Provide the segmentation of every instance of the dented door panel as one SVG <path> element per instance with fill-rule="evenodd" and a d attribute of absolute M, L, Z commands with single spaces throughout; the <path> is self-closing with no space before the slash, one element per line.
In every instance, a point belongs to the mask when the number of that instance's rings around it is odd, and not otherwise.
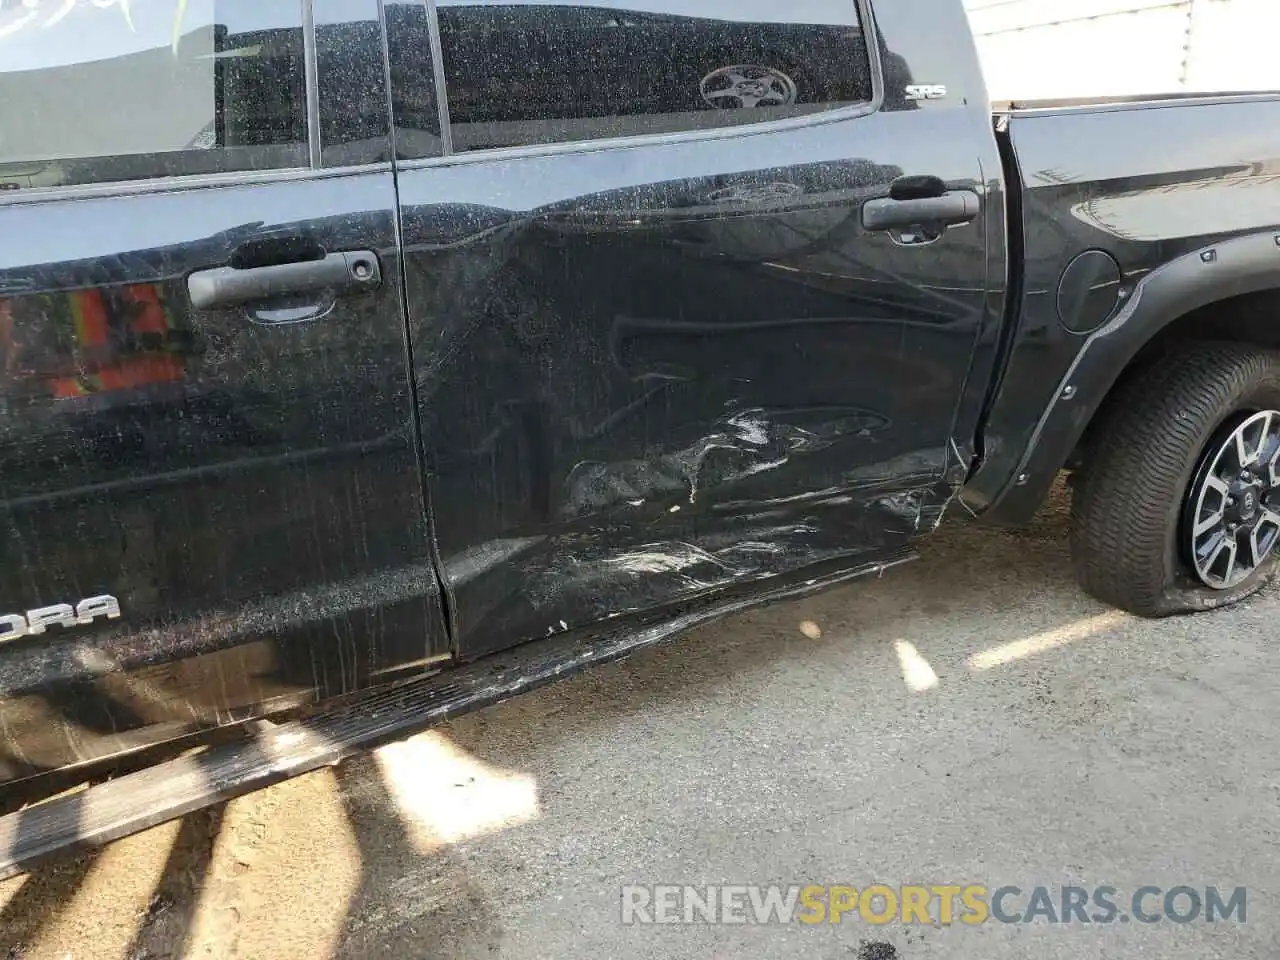
<path fill-rule="evenodd" d="M 860 566 L 894 554 L 912 534 L 935 524 L 965 469 L 949 435 L 983 309 L 984 233 L 980 222 L 949 232 L 925 251 L 902 248 L 890 236 L 863 232 L 857 211 L 905 172 L 930 172 L 958 188 L 981 189 L 977 159 L 953 149 L 939 155 L 902 114 L 888 113 L 765 133 L 428 165 L 402 164 L 399 174 L 409 311 L 420 415 L 444 577 L 455 604 L 458 651 L 465 656 L 622 616 L 643 615 L 723 589 L 745 587 L 819 563 Z M 963 142 L 971 128 L 959 113 L 941 114 L 932 131 Z"/>

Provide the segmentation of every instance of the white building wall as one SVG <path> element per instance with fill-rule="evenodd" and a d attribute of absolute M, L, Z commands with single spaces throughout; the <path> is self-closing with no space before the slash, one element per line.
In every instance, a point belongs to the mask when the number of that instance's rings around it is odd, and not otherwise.
<path fill-rule="evenodd" d="M 1274 55 L 1275 38 L 1280 35 L 1280 0 L 965 0 L 993 99 L 1082 97 L 1189 91 L 1280 90 L 1280 58 Z"/>

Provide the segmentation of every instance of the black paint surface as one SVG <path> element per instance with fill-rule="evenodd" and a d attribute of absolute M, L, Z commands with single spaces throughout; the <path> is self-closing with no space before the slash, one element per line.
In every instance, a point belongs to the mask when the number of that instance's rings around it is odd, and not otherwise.
<path fill-rule="evenodd" d="M 112 593 L 124 616 L 0 644 L 0 781 L 108 756 L 187 732 L 373 686 L 553 634 L 636 636 L 701 604 L 879 568 L 939 520 L 980 452 L 987 458 L 968 486 L 974 506 L 988 506 L 1012 485 L 1064 376 L 1081 355 L 1107 276 L 1061 277 L 1075 256 L 1094 248 L 1116 258 L 1123 288 L 1220 239 L 1263 237 L 1275 227 L 1275 160 L 1274 99 L 1020 112 L 998 142 L 962 4 L 952 0 L 860 4 L 828 23 L 779 27 L 767 43 L 740 22 L 717 24 L 707 5 L 603 17 L 594 5 L 510 5 L 505 43 L 546 44 L 531 79 L 485 68 L 494 9 L 406 0 L 314 0 L 303 36 L 308 121 L 283 146 L 176 179 L 97 157 L 83 165 L 0 168 L 0 614 Z M 353 249 L 376 252 L 382 281 L 366 293 L 292 295 L 224 311 L 192 309 L 186 280 L 193 271 L 307 261 Z M 719 117 L 684 88 L 717 63 L 773 59 L 798 86 L 787 110 Z M 982 208 L 972 223 L 869 232 L 859 222 L 863 202 L 890 197 L 894 183 L 919 200 L 932 189 L 974 192 Z M 554 94 L 592 66 L 582 36 L 610 49 L 609 88 Z M 553 125 L 533 128 L 511 101 L 524 83 Z M 910 100 L 913 84 L 946 86 L 945 99 Z M 639 74 L 679 89 L 668 103 L 659 86 L 625 88 Z M 823 73 L 823 57 L 838 46 L 858 53 Z M 437 14 L 447 43 L 443 63 L 432 59 Z M 1143 138 L 1125 133 L 1140 114 Z"/>
<path fill-rule="evenodd" d="M 31 198 L 14 193 L 0 215 L 0 614 L 107 593 L 120 599 L 122 619 L 13 640 L 0 647 L 0 780 L 85 761 L 187 731 L 421 672 L 424 660 L 449 651 L 428 535 L 414 431 L 396 234 L 394 178 L 389 164 L 339 176 L 303 171 L 242 183 L 121 195 Z M 191 271 L 354 249 L 377 251 L 383 279 L 377 290 L 347 299 L 316 294 L 220 311 L 195 311 L 187 298 L 186 277 Z M 342 5 L 351 18 L 374 2 Z M 355 24 L 352 41 L 362 43 L 369 27 Z"/>
<path fill-rule="evenodd" d="M 409 314 L 420 422 L 444 578 L 455 604 L 458 652 L 469 658 L 507 645 L 658 609 L 830 560 L 858 566 L 885 555 L 934 522 L 968 466 L 951 435 L 974 350 L 987 317 L 985 218 L 913 247 L 859 226 L 858 207 L 904 175 L 938 177 L 951 189 L 986 191 L 983 170 L 999 168 L 970 48 L 931 49 L 937 73 L 955 77 L 954 97 L 917 110 L 900 101 L 870 115 L 856 107 L 785 126 L 738 127 L 714 134 L 612 142 L 492 156 L 479 153 L 401 166 L 399 177 Z M 913 54 L 911 31 L 887 14 L 885 46 L 898 84 Z M 661 26 L 645 44 L 639 27 L 630 54 L 662 43 Z M 392 62 L 392 76 L 408 75 L 409 66 Z"/>

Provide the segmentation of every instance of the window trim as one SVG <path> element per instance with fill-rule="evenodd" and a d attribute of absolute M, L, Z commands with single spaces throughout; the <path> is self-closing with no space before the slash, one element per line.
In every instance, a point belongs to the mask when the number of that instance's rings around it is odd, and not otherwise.
<path fill-rule="evenodd" d="M 223 173 L 181 175 L 143 179 L 15 190 L 0 193 L 0 209 L 25 204 L 122 197 L 135 195 L 242 186 L 258 186 L 281 182 L 295 182 L 393 172 L 391 161 L 384 161 L 379 163 L 353 166 L 313 168 L 309 167 L 291 167 L 252 171 L 232 171 Z"/>
<path fill-rule="evenodd" d="M 322 133 L 320 127 L 320 97 L 317 34 L 313 0 L 302 0 L 302 23 L 303 37 L 305 106 L 309 163 L 311 169 L 320 168 L 322 160 Z"/>
<path fill-rule="evenodd" d="M 597 139 L 481 149 L 462 153 L 452 152 L 452 133 L 449 121 L 448 98 L 436 9 L 436 0 L 422 0 L 428 9 L 433 65 L 442 125 L 442 152 L 439 156 L 396 161 L 396 170 L 410 170 L 538 157 L 588 153 L 606 150 L 635 149 L 675 143 L 743 138 L 856 119 L 879 112 L 883 106 L 885 94 L 878 30 L 875 24 L 871 0 L 848 0 L 859 14 L 861 29 L 867 49 L 873 96 L 869 100 L 844 107 L 791 118 L 705 129 L 652 134 L 640 134 Z"/>
<path fill-rule="evenodd" d="M 443 58 L 443 51 L 436 0 L 424 0 L 426 11 L 430 51 L 432 62 L 433 81 L 436 88 L 436 99 L 440 128 L 441 156 L 450 156 L 454 154 L 452 132 L 452 126 Z M 395 129 L 394 101 L 393 97 L 391 124 Z"/>
<path fill-rule="evenodd" d="M 321 143 L 318 60 L 313 0 L 300 0 L 302 15 L 305 111 L 309 165 L 209 174 L 183 174 L 83 184 L 73 184 L 0 192 L 0 210 L 10 206 L 68 200 L 106 198 L 150 193 L 234 186 L 244 186 L 350 175 L 392 168 L 391 163 L 386 162 L 350 167 L 325 167 L 320 164 Z"/>

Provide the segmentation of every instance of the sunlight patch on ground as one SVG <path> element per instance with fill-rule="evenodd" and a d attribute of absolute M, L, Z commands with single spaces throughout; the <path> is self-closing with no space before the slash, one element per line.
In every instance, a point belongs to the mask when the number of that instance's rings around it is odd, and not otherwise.
<path fill-rule="evenodd" d="M 904 640 L 896 640 L 895 647 L 903 678 L 908 688 L 914 692 L 923 692 L 937 686 L 938 678 L 930 663 L 919 653 L 914 645 Z"/>
<path fill-rule="evenodd" d="M 532 821 L 540 815 L 537 781 L 533 776 L 487 764 L 436 730 L 378 749 L 375 760 L 399 813 L 420 849 L 429 850 Z"/>
<path fill-rule="evenodd" d="M 1067 625 L 984 650 L 970 657 L 968 662 L 971 670 L 981 672 L 1095 636 L 1124 622 L 1129 617 L 1120 611 L 1112 611 L 1092 617 L 1083 619 Z"/>
<path fill-rule="evenodd" d="M 334 769 L 322 769 L 228 803 L 213 849 L 211 867 L 202 882 L 184 956 L 229 960 L 233 957 L 334 957 L 344 929 L 344 922 L 360 886 L 364 859 L 377 853 L 363 848 L 357 839 Z M 261 945 L 270 943 L 273 952 L 268 954 Z"/>
<path fill-rule="evenodd" d="M 822 638 L 823 632 L 820 626 L 815 622 L 811 620 L 804 620 L 799 623 L 798 628 L 801 633 L 806 637 L 812 640 L 818 640 Z"/>
<path fill-rule="evenodd" d="M 16 954 L 25 957 L 63 957 L 58 945 L 68 942 L 92 940 L 95 945 L 94 957 L 131 959 L 126 956 L 164 871 L 179 829 L 179 822 L 173 821 L 103 848 L 78 888 L 49 915 L 29 944 L 30 950 Z M 25 883 L 40 883 L 40 870 L 27 878 Z M 26 918 L 16 918 L 19 926 Z"/>

